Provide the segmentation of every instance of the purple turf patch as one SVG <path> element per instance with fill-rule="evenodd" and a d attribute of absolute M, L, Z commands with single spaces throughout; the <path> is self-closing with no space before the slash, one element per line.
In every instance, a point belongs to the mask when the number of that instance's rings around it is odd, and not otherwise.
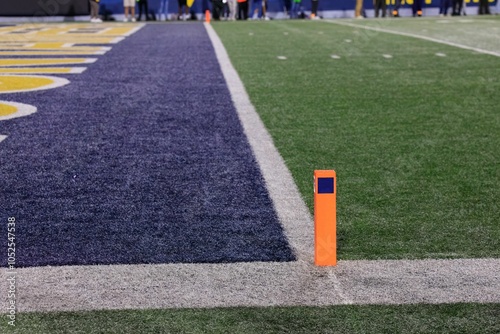
<path fill-rule="evenodd" d="M 17 266 L 159 263 L 183 263 L 258 261 L 291 261 L 295 259 L 279 223 L 258 167 L 240 124 L 212 47 L 202 24 L 170 24 L 165 25 L 149 25 L 117 45 L 80 75 L 67 76 L 72 83 L 64 87 L 40 92 L 3 95 L 2 99 L 31 104 L 38 107 L 38 112 L 30 116 L 0 122 L 0 133 L 9 137 L 0 144 L 1 219 L 6 222 L 9 216 L 16 217 Z"/>

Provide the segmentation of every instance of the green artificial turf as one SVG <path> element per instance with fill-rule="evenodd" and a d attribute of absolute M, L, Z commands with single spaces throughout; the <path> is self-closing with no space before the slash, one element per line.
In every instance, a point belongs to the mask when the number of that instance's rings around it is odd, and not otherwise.
<path fill-rule="evenodd" d="M 213 25 L 224 44 L 253 102 L 293 175 L 300 191 L 312 212 L 312 178 L 314 169 L 336 169 L 338 181 L 338 231 L 340 259 L 453 258 L 500 257 L 500 58 L 433 42 L 323 22 L 299 21 L 270 22 L 222 23 Z M 500 20 L 491 22 L 499 29 Z"/>
<path fill-rule="evenodd" d="M 42 313 L 24 313 L 18 315 L 15 328 L 9 327 L 5 316 L 1 316 L 0 333 L 52 334 L 67 333 L 75 334 L 106 333 L 150 333 L 154 334 L 165 333 L 179 334 L 184 333 L 216 334 L 295 333 L 311 334 L 316 333 L 433 333 L 498 333 L 500 329 L 500 304 L 451 304 L 447 305 L 358 306 L 241 308 L 143 310 Z"/>

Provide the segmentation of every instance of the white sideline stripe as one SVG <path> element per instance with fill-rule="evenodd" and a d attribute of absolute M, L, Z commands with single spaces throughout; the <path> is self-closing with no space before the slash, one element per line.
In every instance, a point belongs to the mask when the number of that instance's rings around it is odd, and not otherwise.
<path fill-rule="evenodd" d="M 17 312 L 41 311 L 78 311 L 104 309 L 202 308 L 248 306 L 282 306 L 305 305 L 311 306 L 381 304 L 390 305 L 423 303 L 428 304 L 455 303 L 500 303 L 500 259 L 460 259 L 456 260 L 397 260 L 375 261 L 339 261 L 337 267 L 317 267 L 301 261 L 284 263 L 188 264 L 72 266 L 23 268 L 16 269 Z M 0 272 L 0 291 L 9 291 L 7 277 L 11 277 L 5 267 Z M 7 313 L 7 292 L 0 299 L 3 303 L 0 313 Z"/>
<path fill-rule="evenodd" d="M 239 96 L 245 90 L 229 60 L 221 43 L 211 26 L 205 26 L 214 46 L 218 57 L 221 53 L 225 54 L 226 60 L 218 58 L 232 95 L 236 107 L 243 107 L 238 112 L 246 133 L 253 132 L 249 138 L 256 158 L 265 155 L 265 161 L 258 161 L 280 220 L 299 261 L 279 263 L 258 262 L 226 264 L 105 265 L 20 268 L 16 269 L 17 310 L 21 312 L 36 311 L 71 311 L 105 309 L 137 309 L 202 307 L 323 305 L 361 304 L 468 303 L 472 302 L 491 303 L 500 303 L 500 259 L 419 260 L 409 261 L 339 261 L 337 267 L 317 267 L 312 264 L 313 252 L 312 219 L 284 163 L 274 147 L 272 140 L 252 106 L 246 94 Z M 4 267 L 0 272 L 0 291 L 8 291 L 7 271 Z M 7 293 L 0 298 L 7 305 Z M 0 312 L 5 314 L 8 308 L 2 307 Z M 236 92 L 231 88 L 241 85 Z"/>
<path fill-rule="evenodd" d="M 464 49 L 473 51 L 498 57 L 500 57 L 500 53 L 477 48 L 464 45 L 456 43 L 446 41 L 430 37 L 413 34 L 409 33 L 401 32 L 394 31 L 381 28 L 365 26 L 346 22 L 339 22 L 339 20 L 320 20 L 323 22 L 352 27 L 375 31 L 404 36 L 420 39 L 451 46 Z"/>

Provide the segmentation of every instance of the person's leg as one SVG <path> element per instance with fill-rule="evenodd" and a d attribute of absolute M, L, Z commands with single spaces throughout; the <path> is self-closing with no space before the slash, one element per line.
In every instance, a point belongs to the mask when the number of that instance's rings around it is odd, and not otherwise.
<path fill-rule="evenodd" d="M 229 13 L 228 18 L 230 20 L 235 20 L 236 15 L 236 1 L 234 0 L 228 0 Z"/>
<path fill-rule="evenodd" d="M 319 1 L 317 0 L 312 0 L 312 6 L 311 11 L 313 15 L 313 17 L 316 17 L 317 16 L 317 12 Z"/>
<path fill-rule="evenodd" d="M 244 6 L 243 4 L 243 19 L 246 20 L 248 19 L 248 11 L 249 7 L 248 0 L 243 2 Z"/>
<path fill-rule="evenodd" d="M 422 14 L 422 8 L 421 1 L 419 0 L 414 0 L 414 2 L 412 8 L 413 16 L 421 16 Z"/>
<path fill-rule="evenodd" d="M 261 5 L 261 0 L 253 0 L 252 5 L 252 9 L 251 9 L 253 14 L 252 15 L 252 19 L 254 20 L 258 19 L 259 15 L 259 13 Z"/>
<path fill-rule="evenodd" d="M 397 17 L 401 16 L 399 14 L 399 10 L 401 6 L 401 0 L 396 0 L 395 2 L 395 6 L 392 13 L 393 17 Z"/>
<path fill-rule="evenodd" d="M 385 0 L 381 0 L 383 1 L 379 1 L 381 2 L 382 16 L 383 17 L 385 18 L 386 16 L 386 2 Z"/>
<path fill-rule="evenodd" d="M 135 16 L 135 6 L 130 7 L 131 9 L 131 19 L 134 23 L 136 21 Z"/>
<path fill-rule="evenodd" d="M 464 4 L 463 0 L 458 0 L 458 15 L 462 15 L 463 8 L 463 4 Z"/>
<path fill-rule="evenodd" d="M 294 6 L 292 12 L 293 10 L 294 18 L 299 18 L 301 6 L 301 2 L 294 2 L 293 5 Z"/>
<path fill-rule="evenodd" d="M 356 0 L 355 13 L 355 17 L 361 17 L 362 5 L 363 1 L 361 0 Z"/>
<path fill-rule="evenodd" d="M 96 19 L 98 18 L 99 10 L 99 4 L 96 2 L 92 0 L 90 0 L 91 14 L 91 19 Z"/>
<path fill-rule="evenodd" d="M 162 19 L 162 14 L 164 13 L 165 9 L 165 0 L 160 0 L 160 4 L 158 12 L 158 20 L 161 21 Z"/>

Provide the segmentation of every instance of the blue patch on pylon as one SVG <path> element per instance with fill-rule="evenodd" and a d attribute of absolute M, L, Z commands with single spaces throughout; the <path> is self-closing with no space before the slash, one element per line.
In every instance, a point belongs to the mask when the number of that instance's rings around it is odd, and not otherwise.
<path fill-rule="evenodd" d="M 330 193 L 330 194 L 334 193 L 334 178 L 318 178 L 318 193 L 321 194 L 325 194 Z"/>

